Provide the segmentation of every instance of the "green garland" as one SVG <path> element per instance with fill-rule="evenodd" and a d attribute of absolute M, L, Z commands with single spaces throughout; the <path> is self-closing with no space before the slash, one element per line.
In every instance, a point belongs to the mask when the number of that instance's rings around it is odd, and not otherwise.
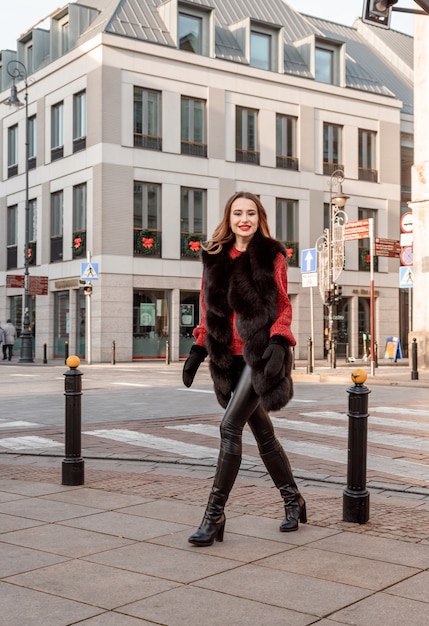
<path fill-rule="evenodd" d="M 202 247 L 202 243 L 205 239 L 204 235 L 191 234 L 183 239 L 183 256 L 194 258 L 198 258 L 200 254 Z"/>
<path fill-rule="evenodd" d="M 85 248 L 85 233 L 81 232 L 74 232 L 72 242 L 73 256 L 79 256 L 84 252 Z"/>
<path fill-rule="evenodd" d="M 155 231 L 147 229 L 145 229 L 136 232 L 136 246 L 138 251 L 144 254 L 149 255 L 154 255 L 158 254 L 160 247 L 160 240 L 159 233 Z"/>

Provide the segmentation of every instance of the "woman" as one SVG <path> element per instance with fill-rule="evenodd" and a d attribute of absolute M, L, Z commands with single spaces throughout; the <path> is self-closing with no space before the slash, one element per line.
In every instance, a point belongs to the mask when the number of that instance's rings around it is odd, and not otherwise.
<path fill-rule="evenodd" d="M 213 484 L 202 523 L 196 532 L 189 538 L 189 542 L 197 546 L 206 546 L 223 540 L 225 521 L 224 508 L 240 467 L 242 454 L 242 431 L 247 422 L 256 439 L 261 459 L 284 500 L 285 518 L 279 527 L 282 532 L 298 530 L 298 521 L 306 522 L 305 502 L 297 488 L 287 456 L 275 435 L 268 411 L 278 410 L 287 404 L 293 394 L 290 346 L 296 345 L 291 330 L 291 307 L 287 292 L 285 250 L 282 244 L 271 237 L 266 212 L 258 197 L 248 192 L 237 192 L 226 203 L 223 219 L 202 251 L 203 277 L 201 304 L 202 314 L 200 325 L 194 330 L 195 342 L 183 367 L 183 381 L 187 388 L 191 386 L 199 366 L 208 354 L 210 358 L 209 366 L 217 399 L 226 410 L 220 427 L 221 439 L 220 451 Z"/>

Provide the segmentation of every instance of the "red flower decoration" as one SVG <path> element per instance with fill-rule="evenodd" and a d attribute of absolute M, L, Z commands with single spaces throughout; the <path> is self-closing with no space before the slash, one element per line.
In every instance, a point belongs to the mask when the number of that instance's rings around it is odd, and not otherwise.
<path fill-rule="evenodd" d="M 154 238 L 149 238 L 143 237 L 142 239 L 142 243 L 144 248 L 149 249 L 153 248 L 154 242 Z"/>
<path fill-rule="evenodd" d="M 371 258 L 370 254 L 367 254 L 365 257 L 365 262 L 369 264 L 370 264 L 370 260 Z"/>
<path fill-rule="evenodd" d="M 81 237 L 77 237 L 75 238 L 74 239 L 74 245 L 75 249 L 79 249 L 81 246 L 82 242 L 82 238 Z"/>
<path fill-rule="evenodd" d="M 286 248 L 287 258 L 292 258 L 294 253 L 294 249 L 292 248 Z"/>
<path fill-rule="evenodd" d="M 27 258 L 30 259 L 31 259 L 33 252 L 33 250 L 30 246 L 27 250 Z"/>
<path fill-rule="evenodd" d="M 201 247 L 201 242 L 199 241 L 190 241 L 189 244 L 190 250 L 193 252 L 199 252 Z"/>

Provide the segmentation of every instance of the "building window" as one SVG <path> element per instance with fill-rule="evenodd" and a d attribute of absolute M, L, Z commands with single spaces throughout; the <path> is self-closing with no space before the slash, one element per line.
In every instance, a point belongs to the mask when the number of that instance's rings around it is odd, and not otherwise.
<path fill-rule="evenodd" d="M 330 49 L 324 48 L 316 47 L 315 52 L 315 80 L 329 84 L 334 84 L 334 51 Z"/>
<path fill-rule="evenodd" d="M 37 199 L 31 199 L 28 204 L 29 212 L 29 247 L 27 253 L 28 263 L 33 266 L 36 262 L 37 248 Z"/>
<path fill-rule="evenodd" d="M 272 69 L 271 47 L 272 49 L 272 35 L 252 30 L 250 34 L 250 66 L 258 68 L 268 70 Z"/>
<path fill-rule="evenodd" d="M 145 89 L 138 87 L 134 87 L 134 146 L 160 151 L 162 150 L 161 123 L 161 92 Z"/>
<path fill-rule="evenodd" d="M 299 235 L 298 224 L 298 202 L 295 200 L 277 198 L 276 203 L 276 238 L 284 243 L 286 249 L 287 261 L 288 265 L 298 268 L 299 260 L 299 246 L 298 239 Z"/>
<path fill-rule="evenodd" d="M 37 127 L 36 122 L 36 114 L 28 118 L 28 168 L 33 170 L 36 166 L 37 162 L 36 156 L 37 152 L 37 135 L 36 131 Z"/>
<path fill-rule="evenodd" d="M 73 229 L 72 244 L 73 258 L 79 257 L 86 253 L 86 235 L 87 213 L 87 183 L 83 183 L 73 187 Z"/>
<path fill-rule="evenodd" d="M 73 95 L 73 153 L 86 148 L 86 94 L 85 90 Z"/>
<path fill-rule="evenodd" d="M 9 178 L 18 174 L 18 126 L 17 124 L 8 128 L 8 178 Z"/>
<path fill-rule="evenodd" d="M 51 194 L 51 209 L 50 232 L 51 251 L 50 258 L 51 262 L 62 260 L 63 256 L 63 191 L 59 191 Z"/>
<path fill-rule="evenodd" d="M 59 102 L 51 107 L 51 160 L 53 161 L 63 157 L 64 145 L 63 133 L 64 127 L 64 107 L 63 102 Z"/>
<path fill-rule="evenodd" d="M 181 153 L 189 155 L 207 157 L 206 130 L 206 102 L 202 100 L 186 97 L 181 97 Z"/>
<path fill-rule="evenodd" d="M 296 138 L 297 134 L 297 118 L 289 116 L 277 114 L 276 117 L 276 167 L 285 169 L 298 170 L 299 163 L 297 156 L 297 142 Z"/>
<path fill-rule="evenodd" d="M 198 54 L 202 54 L 202 18 L 197 16 L 181 12 L 179 12 L 178 19 L 178 31 L 179 49 L 184 50 Z"/>
<path fill-rule="evenodd" d="M 412 166 L 414 162 L 414 140 L 413 135 L 406 133 L 401 133 L 401 214 L 409 211 L 408 202 L 411 202 L 411 176 Z"/>
<path fill-rule="evenodd" d="M 358 240 L 359 260 L 359 271 L 370 271 L 370 239 L 368 238 Z M 374 230 L 374 237 L 376 236 L 377 228 L 377 210 L 373 209 L 358 208 L 358 220 L 364 220 L 373 218 Z M 374 270 L 378 272 L 378 257 L 374 257 Z"/>
<path fill-rule="evenodd" d="M 359 180 L 377 182 L 378 174 L 376 167 L 376 146 L 377 136 L 376 132 L 359 129 Z"/>
<path fill-rule="evenodd" d="M 147 255 L 161 257 L 161 185 L 152 183 L 134 182 L 134 199 L 133 203 L 134 207 L 134 256 Z"/>
<path fill-rule="evenodd" d="M 70 35 L 69 22 L 67 17 L 67 20 L 60 24 L 61 47 L 61 53 L 63 54 L 67 53 L 70 49 Z"/>
<path fill-rule="evenodd" d="M 14 205 L 7 208 L 7 269 L 13 269 L 17 268 L 17 205 Z"/>
<path fill-rule="evenodd" d="M 25 49 L 26 65 L 28 75 L 33 73 L 33 48 L 32 44 L 28 44 Z"/>
<path fill-rule="evenodd" d="M 236 109 L 236 161 L 240 162 L 251 163 L 259 165 L 258 137 L 257 135 L 258 111 L 237 106 Z"/>
<path fill-rule="evenodd" d="M 201 244 L 206 238 L 206 191 L 201 189 L 194 189 L 182 187 L 181 190 L 181 256 L 185 258 L 198 258 L 201 250 Z"/>
<path fill-rule="evenodd" d="M 323 173 L 326 175 L 331 175 L 335 170 L 339 169 L 344 171 L 344 166 L 342 163 L 342 127 L 340 126 L 328 123 L 324 123 L 323 128 Z"/>

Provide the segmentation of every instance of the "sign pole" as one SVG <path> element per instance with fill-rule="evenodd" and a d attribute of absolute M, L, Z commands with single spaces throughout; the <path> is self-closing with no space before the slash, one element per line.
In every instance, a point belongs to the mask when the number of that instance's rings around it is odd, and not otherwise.
<path fill-rule="evenodd" d="M 374 218 L 369 218 L 370 251 L 370 366 L 371 376 L 375 376 L 375 348 L 374 333 L 375 329 L 374 310 L 374 245 Z"/>
<path fill-rule="evenodd" d="M 86 309 L 86 325 L 87 329 L 86 336 L 86 360 L 88 365 L 92 364 L 91 336 L 92 338 L 91 323 L 91 293 L 86 294 L 86 300 L 87 304 Z M 88 250 L 87 255 L 87 259 L 88 263 L 91 263 L 91 254 Z"/>
<path fill-rule="evenodd" d="M 314 310 L 313 291 L 313 287 L 310 287 L 310 308 L 311 318 L 310 322 L 311 326 L 311 332 L 310 330 L 311 337 L 313 344 L 313 348 L 311 354 L 311 361 L 312 371 L 314 371 L 314 364 L 315 366 L 314 360 L 315 362 L 314 355 L 315 350 L 314 347 Z"/>

